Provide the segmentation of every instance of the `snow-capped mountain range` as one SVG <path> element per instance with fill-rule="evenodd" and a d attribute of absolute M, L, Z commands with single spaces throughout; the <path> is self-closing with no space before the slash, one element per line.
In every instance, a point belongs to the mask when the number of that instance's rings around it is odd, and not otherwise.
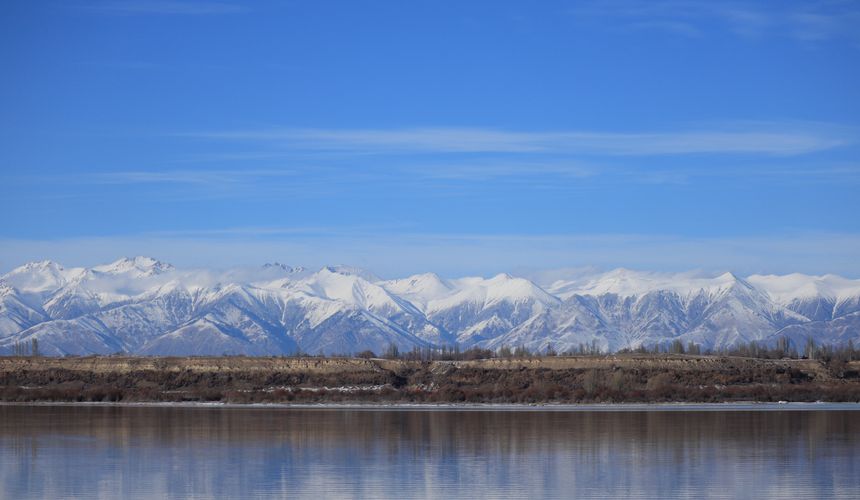
<path fill-rule="evenodd" d="M 327 267 L 314 271 L 273 263 L 258 268 L 217 271 L 196 269 L 182 270 L 148 257 L 134 257 L 90 268 L 67 268 L 50 261 L 28 263 L 0 277 L 0 354 L 8 354 L 37 338 L 41 354 L 53 355 L 125 352 L 148 355 L 290 354 L 294 352 L 348 354 L 368 349 L 380 352 L 393 343 L 405 351 L 417 346 L 501 347 L 523 345 L 534 351 L 565 351 L 581 345 L 595 345 L 604 351 L 681 341 L 697 343 L 705 348 L 722 348 L 749 341 L 772 343 L 785 336 L 800 348 L 809 336 L 824 344 L 860 343 L 860 281 L 832 275 L 755 275 L 744 278 L 728 273 L 710 277 L 699 273 L 665 274 L 618 269 L 607 272 L 543 273 L 535 281 L 502 273 L 491 278 L 471 277 L 447 280 L 431 273 L 384 281 L 365 270 L 341 266 Z"/>

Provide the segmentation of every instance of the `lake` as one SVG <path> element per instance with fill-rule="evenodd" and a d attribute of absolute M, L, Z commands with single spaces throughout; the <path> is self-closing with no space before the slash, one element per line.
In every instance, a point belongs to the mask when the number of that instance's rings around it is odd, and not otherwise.
<path fill-rule="evenodd" d="M 855 406 L 759 407 L 666 409 L 601 407 L 572 410 L 563 408 L 518 410 L 481 408 L 401 409 L 124 406 L 4 406 L 0 406 L 0 498 L 317 498 L 617 498 L 860 498 L 860 415 Z"/>

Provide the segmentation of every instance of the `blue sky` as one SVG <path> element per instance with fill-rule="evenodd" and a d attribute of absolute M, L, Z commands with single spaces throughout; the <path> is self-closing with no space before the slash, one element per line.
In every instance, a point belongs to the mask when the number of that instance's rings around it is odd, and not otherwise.
<path fill-rule="evenodd" d="M 374 2 L 34 1 L 4 2 L 0 23 L 0 179 L 4 217 L 0 218 L 0 271 L 34 259 L 51 258 L 70 265 L 88 265 L 130 254 L 148 254 L 181 265 L 253 265 L 272 260 L 307 266 L 337 263 L 365 266 L 385 276 L 432 270 L 445 274 L 487 274 L 518 269 L 591 266 L 670 270 L 692 269 L 860 275 L 860 1 L 789 2 L 624 1 L 612 2 Z"/>

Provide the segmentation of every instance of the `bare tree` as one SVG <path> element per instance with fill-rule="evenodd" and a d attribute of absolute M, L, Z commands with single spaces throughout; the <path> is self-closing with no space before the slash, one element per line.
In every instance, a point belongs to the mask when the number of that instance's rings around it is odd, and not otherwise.
<path fill-rule="evenodd" d="M 395 359 L 399 357 L 399 349 L 396 343 L 391 342 L 385 352 L 384 357 L 391 359 Z"/>

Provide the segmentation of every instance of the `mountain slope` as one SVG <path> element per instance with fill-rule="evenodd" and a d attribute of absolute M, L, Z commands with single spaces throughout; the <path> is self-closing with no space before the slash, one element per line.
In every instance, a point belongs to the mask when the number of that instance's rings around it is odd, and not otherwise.
<path fill-rule="evenodd" d="M 157 355 L 226 354 L 353 353 L 367 349 L 380 353 L 393 343 L 403 350 L 428 346 L 486 347 L 523 346 L 539 351 L 551 348 L 562 352 L 582 346 L 612 351 L 627 347 L 666 345 L 676 340 L 695 343 L 707 348 L 722 348 L 752 341 L 772 343 L 784 335 L 798 346 L 811 337 L 822 344 L 860 343 L 860 281 L 829 275 L 754 275 L 744 279 L 731 273 L 712 276 L 696 273 L 656 273 L 618 269 L 603 273 L 584 270 L 559 274 L 541 273 L 543 287 L 528 279 L 507 275 L 446 279 L 430 273 L 385 281 L 366 271 L 345 266 L 325 267 L 315 272 L 275 263 L 252 269 L 180 269 L 148 257 L 133 257 L 90 268 L 66 268 L 52 261 L 28 263 L 0 277 L 0 353 L 12 353 L 16 346 L 38 338 L 41 352 L 52 355 L 125 352 Z"/>

